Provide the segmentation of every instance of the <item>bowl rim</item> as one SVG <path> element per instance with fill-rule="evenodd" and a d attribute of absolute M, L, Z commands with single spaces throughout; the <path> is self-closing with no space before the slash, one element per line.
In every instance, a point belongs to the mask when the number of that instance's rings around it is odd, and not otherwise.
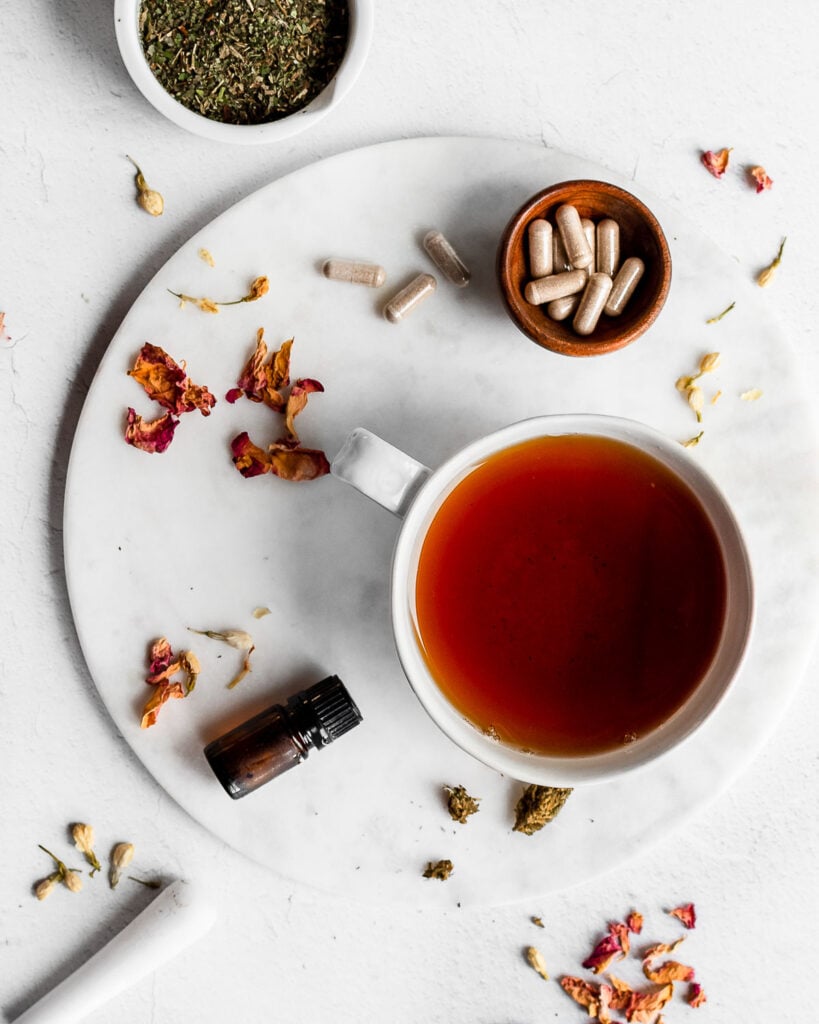
<path fill-rule="evenodd" d="M 208 118 L 191 110 L 170 95 L 154 76 L 145 57 L 138 27 L 138 17 L 142 0 L 115 0 L 114 11 L 116 38 L 123 62 L 132 80 L 147 101 L 170 121 L 191 133 L 213 141 L 244 144 L 260 144 L 271 143 L 288 138 L 311 127 L 338 105 L 352 88 L 364 67 L 373 38 L 375 0 L 347 0 L 349 16 L 348 45 L 338 70 L 326 87 L 307 106 L 275 121 L 257 125 L 229 124 Z"/>
<path fill-rule="evenodd" d="M 669 245 L 659 220 L 641 199 L 621 186 L 601 179 L 566 179 L 547 186 L 524 201 L 508 221 L 502 233 L 498 247 L 496 261 L 497 276 L 504 304 L 511 319 L 518 329 L 542 348 L 563 355 L 586 357 L 605 354 L 623 348 L 641 336 L 653 325 L 666 303 L 672 279 L 672 263 Z M 509 258 L 513 245 L 521 242 L 529 219 L 533 217 L 536 209 L 560 193 L 580 188 L 590 190 L 604 186 L 606 191 L 634 206 L 647 223 L 660 248 L 662 266 L 659 291 L 643 319 L 627 328 L 613 338 L 595 340 L 593 336 L 566 340 L 556 336 L 550 337 L 525 322 L 511 297 L 517 293 L 517 287 L 509 275 Z"/>

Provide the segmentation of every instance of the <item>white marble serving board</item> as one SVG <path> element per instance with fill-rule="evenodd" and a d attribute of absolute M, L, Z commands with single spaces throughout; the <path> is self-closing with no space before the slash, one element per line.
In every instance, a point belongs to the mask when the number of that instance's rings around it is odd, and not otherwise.
<path fill-rule="evenodd" d="M 814 641 L 818 599 L 816 436 L 797 360 L 769 314 L 752 270 L 727 257 L 674 210 L 602 168 L 547 148 L 488 139 L 411 139 L 346 153 L 274 182 L 229 210 L 187 243 L 148 284 L 110 344 L 88 396 L 72 450 L 66 495 L 65 550 L 72 609 L 90 672 L 119 730 L 163 787 L 206 828 L 282 876 L 364 900 L 436 904 L 489 904 L 531 897 L 580 882 L 620 862 L 687 821 L 746 765 L 775 724 L 802 674 Z M 232 407 L 222 399 L 251 350 L 260 325 L 273 349 L 293 335 L 293 375 L 316 377 L 325 385 L 297 422 L 304 442 L 334 454 L 350 428 L 363 424 L 432 467 L 464 443 L 509 422 L 535 414 L 588 411 L 638 418 L 682 441 L 700 429 L 673 384 L 709 350 L 722 352 L 722 368 L 704 383 L 723 396 L 705 411 L 705 436 L 695 455 L 722 487 L 746 534 L 757 580 L 757 626 L 746 662 L 728 699 L 695 738 L 654 766 L 612 783 L 576 790 L 557 821 L 532 838 L 509 829 L 521 784 L 496 775 L 451 745 L 428 719 L 403 678 L 391 641 L 387 574 L 399 521 L 331 477 L 300 486 L 268 477 L 244 480 L 230 463 L 229 440 L 242 429 L 264 441 L 276 433 L 271 411 L 242 400 Z M 667 232 L 674 264 L 671 296 L 655 328 L 621 353 L 575 361 L 543 351 L 517 331 L 505 314 L 493 274 L 497 242 L 505 222 L 529 195 L 550 183 L 591 176 L 624 185 L 649 204 Z M 365 715 L 362 726 L 246 800 L 231 802 L 201 756 L 206 741 L 272 702 L 331 673 L 342 676 Z M 122 436 L 127 405 L 150 417 L 156 410 L 126 372 L 145 340 L 161 345 L 220 398 L 210 418 L 186 414 L 167 453 L 150 456 L 125 445 Z M 155 729 L 140 731 L 147 644 L 158 634 L 199 654 L 204 669 L 192 697 L 166 706 Z M 432 270 L 420 241 L 431 226 L 444 231 L 472 269 L 473 281 L 461 291 L 441 279 L 437 293 L 405 322 L 391 326 L 380 315 L 386 298 L 418 272 Z M 371 258 L 387 267 L 388 283 L 378 291 L 327 281 L 318 270 L 326 256 Z M 235 650 L 187 633 L 186 628 L 247 628 L 257 640 L 252 672 L 235 691 L 225 687 L 241 659 Z M 240 296 L 260 273 L 271 277 L 268 297 L 212 315 L 179 306 L 166 289 L 223 300 Z M 465 827 L 449 821 L 442 794 L 443 784 L 462 784 L 483 802 Z M 451 858 L 456 871 L 446 884 L 421 878 L 427 860 Z M 759 386 L 765 393 L 757 403 L 739 400 L 740 393 Z M 733 300 L 737 307 L 718 324 L 704 323 Z M 214 269 L 198 258 L 200 246 L 213 253 Z M 256 621 L 252 609 L 266 604 L 274 613 Z"/>

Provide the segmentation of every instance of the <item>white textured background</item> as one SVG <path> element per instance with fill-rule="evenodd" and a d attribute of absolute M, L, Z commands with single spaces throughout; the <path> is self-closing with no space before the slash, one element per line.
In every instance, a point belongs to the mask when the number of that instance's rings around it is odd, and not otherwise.
<path fill-rule="evenodd" d="M 685 950 L 706 985 L 710 1001 L 695 1019 L 724 1024 L 810 1020 L 819 880 L 816 656 L 794 703 L 760 757 L 730 791 L 647 857 L 572 891 L 526 905 L 482 911 L 412 912 L 366 908 L 288 886 L 217 843 L 163 794 L 117 735 L 88 677 L 74 634 L 65 592 L 61 540 L 62 494 L 70 440 L 95 366 L 114 330 L 146 282 L 179 245 L 215 215 L 271 179 L 333 153 L 385 139 L 433 134 L 499 135 L 564 148 L 633 178 L 684 212 L 729 253 L 753 268 L 765 265 L 787 233 L 786 261 L 766 297 L 804 360 L 806 380 L 817 379 L 816 247 L 819 87 L 814 50 L 819 22 L 816 10 L 797 0 L 664 3 L 416 1 L 379 4 L 373 50 L 361 79 L 342 107 L 310 134 L 272 147 L 232 148 L 183 135 L 145 104 L 126 75 L 115 46 L 111 0 L 0 0 L 0 305 L 11 340 L 0 341 L 0 672 L 3 839 L 0 878 L 0 1008 L 12 1018 L 123 925 L 150 897 L 140 889 L 115 900 L 99 885 L 74 898 L 60 892 L 40 906 L 29 887 L 43 873 L 37 842 L 64 847 L 64 822 L 92 821 L 104 836 L 133 838 L 139 845 L 140 869 L 209 879 L 223 912 L 219 932 L 91 1018 L 93 1022 L 350 1021 L 436 1021 L 505 1024 L 583 1020 L 554 984 L 546 985 L 522 963 L 522 947 L 537 942 L 555 974 L 574 970 L 604 921 L 638 905 L 662 932 L 661 907 L 694 898 L 702 922 Z M 166 199 L 166 215 L 152 221 L 132 202 L 132 169 L 123 155 L 131 152 Z M 722 182 L 709 177 L 697 160 L 701 149 L 734 146 L 734 167 Z M 758 197 L 743 184 L 739 167 L 762 162 L 776 182 L 773 191 Z M 693 1012 L 677 1004 L 666 1016 L 670 1024 Z M 529 915 L 542 915 L 547 930 L 533 929 Z"/>

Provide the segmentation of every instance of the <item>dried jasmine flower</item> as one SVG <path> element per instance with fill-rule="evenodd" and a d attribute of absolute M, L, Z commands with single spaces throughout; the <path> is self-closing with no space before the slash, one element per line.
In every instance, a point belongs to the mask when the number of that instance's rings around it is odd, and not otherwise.
<path fill-rule="evenodd" d="M 698 446 L 701 440 L 704 435 L 704 431 L 700 431 L 698 434 L 684 441 L 680 442 L 684 448 L 690 449 Z"/>
<path fill-rule="evenodd" d="M 733 300 L 722 312 L 706 320 L 706 324 L 712 324 L 720 321 L 735 308 L 736 303 Z"/>
<path fill-rule="evenodd" d="M 696 924 L 696 912 L 693 902 L 675 907 L 667 912 L 671 916 L 676 918 L 683 924 L 686 929 L 693 929 Z"/>
<path fill-rule="evenodd" d="M 231 630 L 221 631 L 207 630 L 203 631 L 188 627 L 190 632 L 223 642 L 245 654 L 243 665 L 239 672 L 227 686 L 232 689 L 251 671 L 250 658 L 256 647 L 250 634 L 242 630 Z"/>
<path fill-rule="evenodd" d="M 702 422 L 702 411 L 704 407 L 704 393 L 700 387 L 695 384 L 686 389 L 686 395 L 689 406 L 695 413 L 698 422 Z"/>
<path fill-rule="evenodd" d="M 759 166 L 752 166 L 748 172 L 750 177 L 755 185 L 757 194 L 770 189 L 773 185 L 773 181 L 768 175 L 763 167 Z"/>
<path fill-rule="evenodd" d="M 513 830 L 530 836 L 541 829 L 556 817 L 572 792 L 572 788 L 540 786 L 532 784 L 526 787 L 516 806 Z"/>
<path fill-rule="evenodd" d="M 34 893 L 37 899 L 41 901 L 47 898 L 55 887 L 61 880 L 64 875 L 58 870 L 36 884 L 34 888 Z"/>
<path fill-rule="evenodd" d="M 545 981 L 549 981 L 550 979 L 546 966 L 545 960 L 541 952 L 535 947 L 531 946 L 526 949 L 525 955 L 528 963 Z"/>
<path fill-rule="evenodd" d="M 709 150 L 702 153 L 701 157 L 701 161 L 707 170 L 715 177 L 719 179 L 723 177 L 728 166 L 730 154 L 733 148 L 724 148 L 716 152 Z"/>
<path fill-rule="evenodd" d="M 743 392 L 740 396 L 741 400 L 746 401 L 758 401 L 763 395 L 763 391 L 757 387 Z"/>
<path fill-rule="evenodd" d="M 134 845 L 128 842 L 122 842 L 115 845 L 112 851 L 110 859 L 109 876 L 109 884 L 111 889 L 115 889 L 121 878 L 122 871 L 131 863 L 135 852 Z"/>
<path fill-rule="evenodd" d="M 198 255 L 201 260 L 206 263 L 211 267 L 215 267 L 215 260 L 210 251 L 205 248 L 200 248 L 198 251 Z"/>
<path fill-rule="evenodd" d="M 269 282 L 267 276 L 260 276 L 254 279 L 247 294 L 237 300 L 223 301 L 215 301 L 209 298 L 199 298 L 191 296 L 168 289 L 170 293 L 180 300 L 180 308 L 184 308 L 186 304 L 191 303 L 206 313 L 218 313 L 221 307 L 237 305 L 258 300 L 269 292 Z"/>
<path fill-rule="evenodd" d="M 710 405 L 716 405 L 718 401 L 722 395 L 722 390 L 717 390 L 712 397 L 710 401 Z"/>
<path fill-rule="evenodd" d="M 71 826 L 71 834 L 77 849 L 82 852 L 86 860 L 91 866 L 92 869 L 89 876 L 93 878 L 94 874 L 101 870 L 101 865 L 93 849 L 94 839 L 94 830 L 92 826 L 81 823 L 76 823 Z"/>
<path fill-rule="evenodd" d="M 82 887 L 82 881 L 77 870 L 68 868 L 65 863 L 58 858 L 49 850 L 38 843 L 39 848 L 51 858 L 56 866 L 56 871 L 35 885 L 34 892 L 37 899 L 41 901 L 47 897 L 56 885 L 61 882 L 72 892 L 79 892 Z"/>
<path fill-rule="evenodd" d="M 162 195 L 158 192 L 148 187 L 141 170 L 135 161 L 128 155 L 128 159 L 133 164 L 136 169 L 136 175 L 135 180 L 137 191 L 137 202 L 140 207 L 152 216 L 160 216 L 164 210 L 164 201 Z"/>
<path fill-rule="evenodd" d="M 446 859 L 435 862 L 428 862 L 427 868 L 423 871 L 423 877 L 429 879 L 447 880 L 453 872 L 453 864 L 451 860 Z"/>
<path fill-rule="evenodd" d="M 787 237 L 784 237 L 779 247 L 777 254 L 770 264 L 761 271 L 757 278 L 757 284 L 761 287 L 766 287 L 771 283 L 782 260 L 783 252 Z"/>
<path fill-rule="evenodd" d="M 459 785 L 455 787 L 444 786 L 444 790 L 447 794 L 447 807 L 452 820 L 465 824 L 469 816 L 479 811 L 479 800 L 470 796 L 464 787 Z"/>
<path fill-rule="evenodd" d="M 72 892 L 76 893 L 82 890 L 82 880 L 78 872 L 69 868 L 65 874 L 63 881 L 66 887 Z"/>

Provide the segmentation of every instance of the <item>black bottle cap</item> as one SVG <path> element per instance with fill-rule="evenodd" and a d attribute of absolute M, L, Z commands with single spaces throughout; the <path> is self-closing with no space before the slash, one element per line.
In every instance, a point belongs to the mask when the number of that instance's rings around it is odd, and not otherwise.
<path fill-rule="evenodd" d="M 317 748 L 326 746 L 362 722 L 362 715 L 343 683 L 337 676 L 332 675 L 290 698 L 287 703 L 289 708 L 295 705 L 307 712 L 312 720 L 311 739 Z"/>

